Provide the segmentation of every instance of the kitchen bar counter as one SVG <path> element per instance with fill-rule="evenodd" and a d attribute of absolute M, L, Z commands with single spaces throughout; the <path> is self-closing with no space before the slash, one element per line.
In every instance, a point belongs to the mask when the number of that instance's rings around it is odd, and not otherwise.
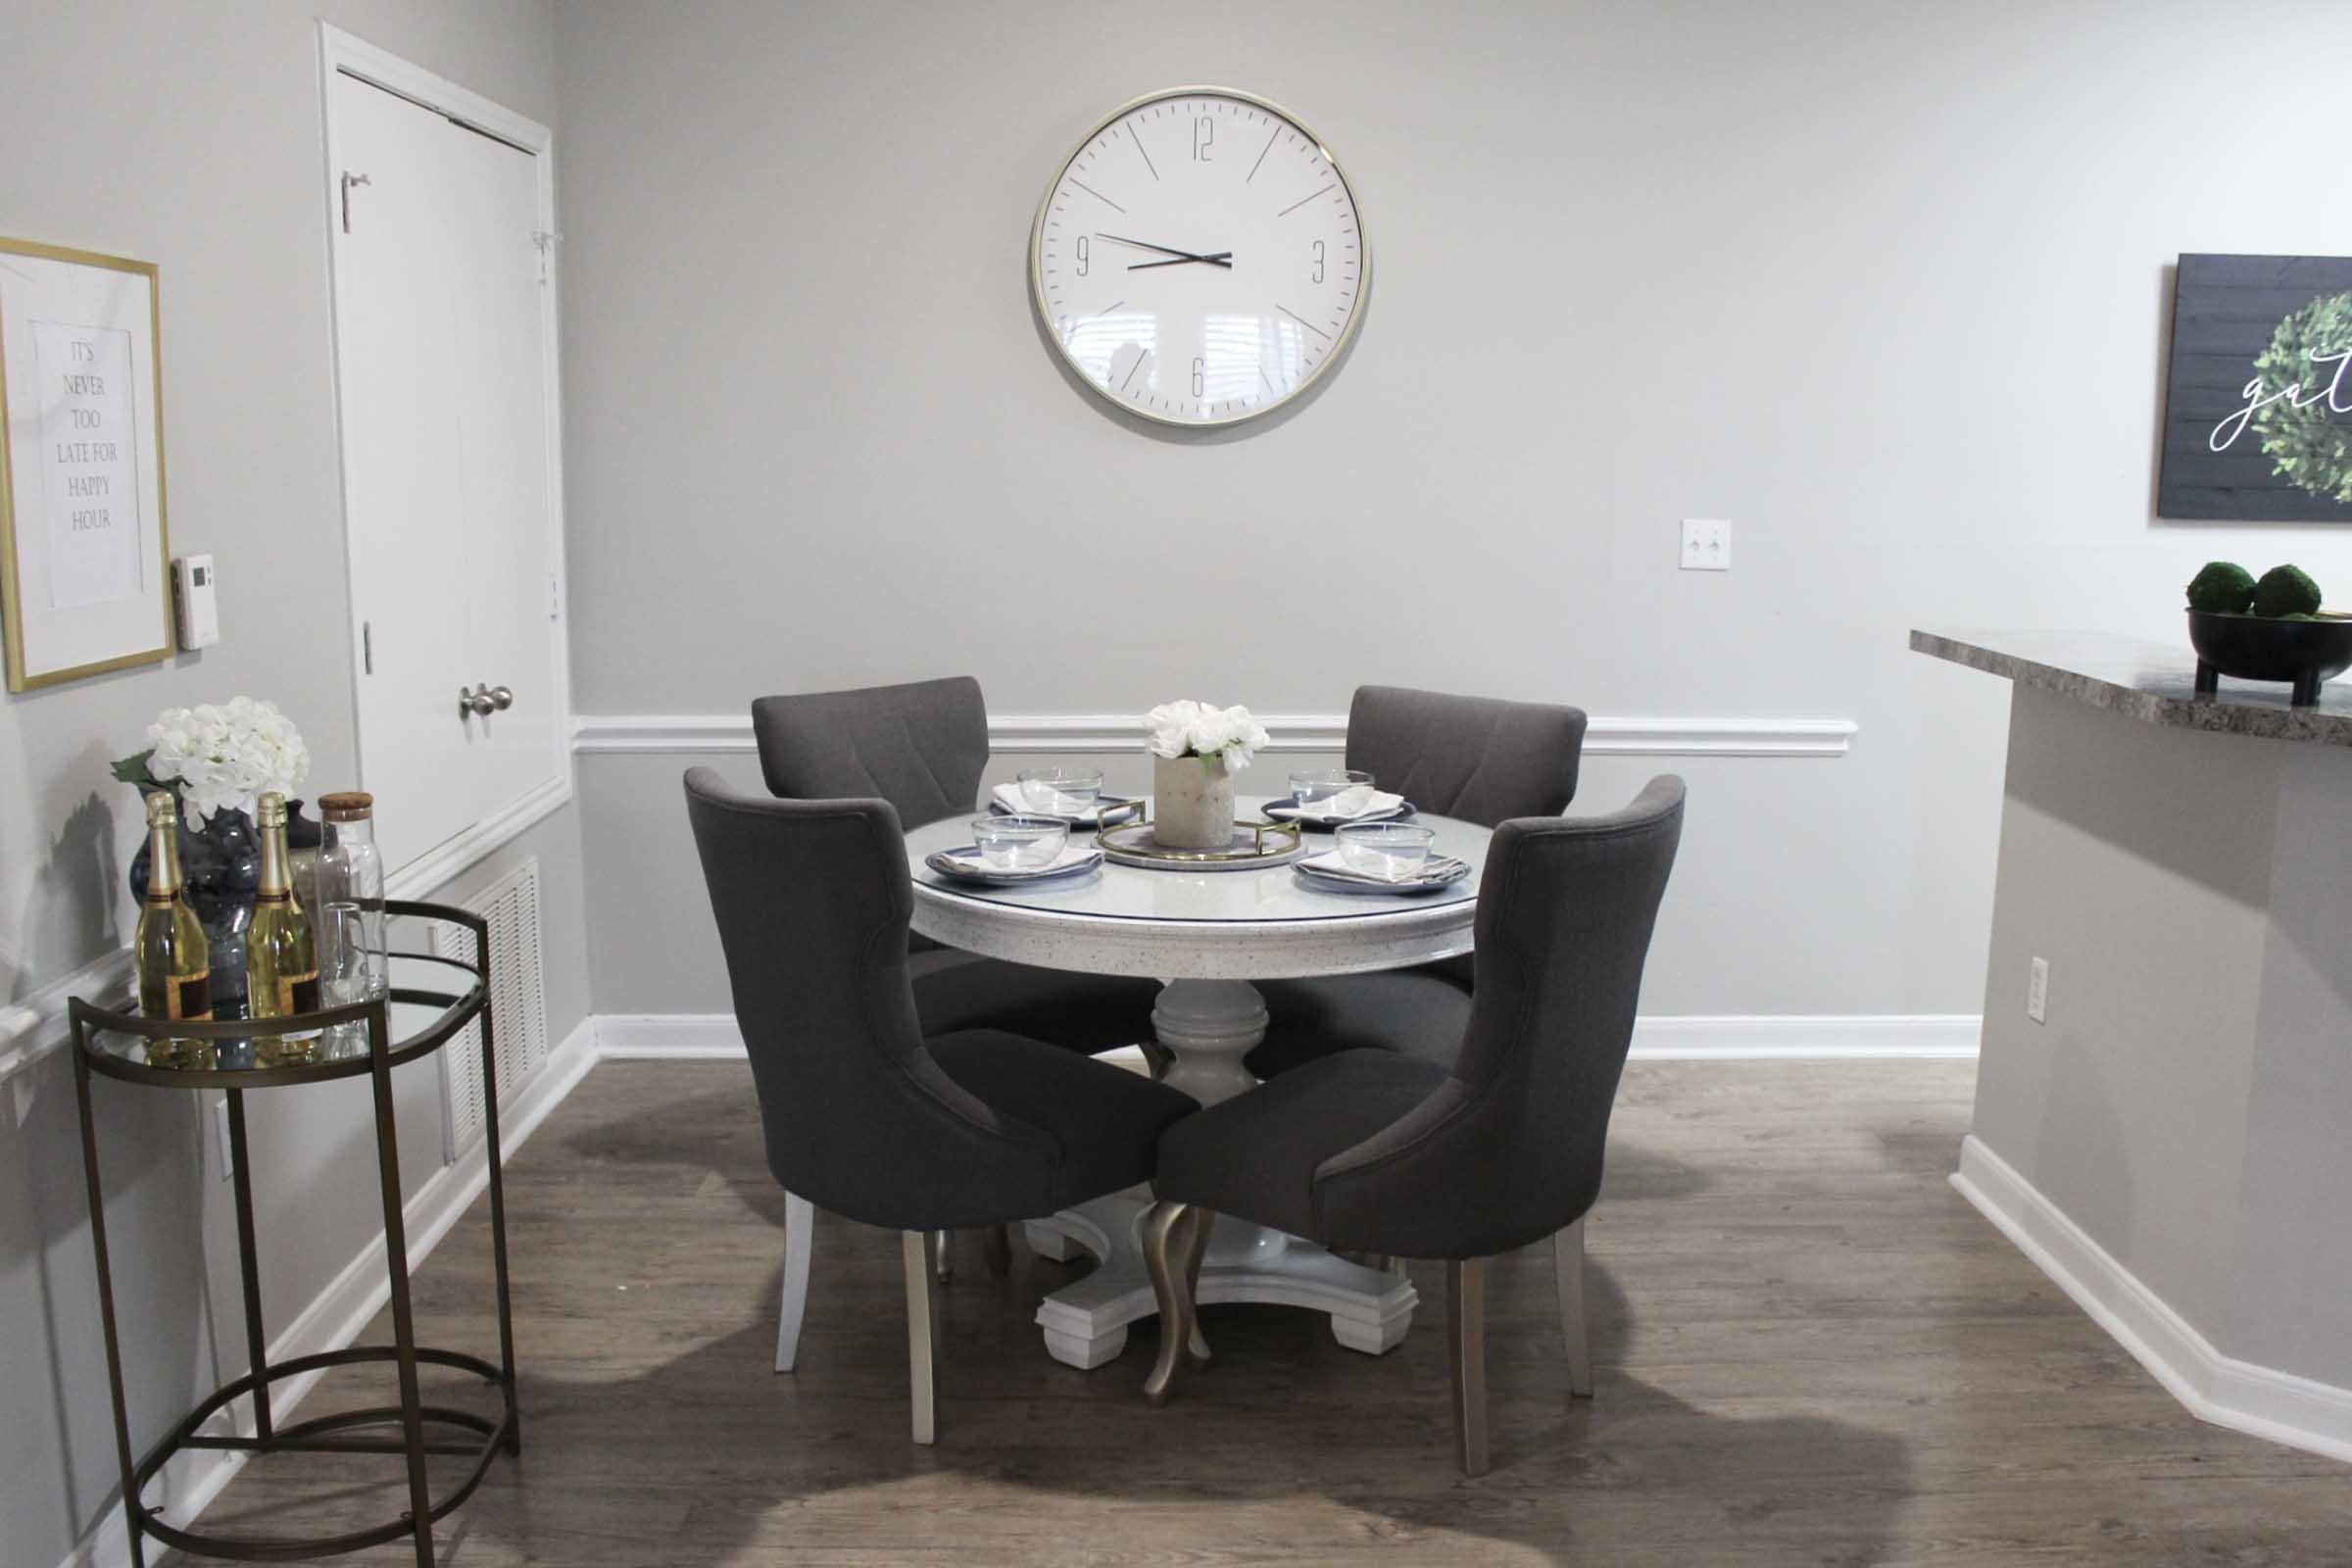
<path fill-rule="evenodd" d="M 1916 629 L 1909 634 L 1913 650 L 2149 723 L 2288 741 L 2352 747 L 2352 680 L 2328 683 L 2317 708 L 2291 709 L 2287 683 L 2224 680 L 2219 697 L 2200 697 L 2193 692 L 2196 659 L 2187 646 L 2185 630 L 2178 647 L 2104 634 L 2068 631 L 1942 633 Z"/>
<path fill-rule="evenodd" d="M 2195 698 L 2185 629 L 2178 649 L 2082 632 L 1911 634 L 1914 650 L 2014 681 L 1976 1108 L 1953 1184 L 2197 1414 L 2230 1426 L 2352 1460 L 2352 688 L 2331 684 L 2318 709 L 2289 710 L 2283 685 L 2225 681 L 2219 698 Z M 2037 1018 L 2031 1016 L 2037 960 L 2046 984 Z"/>

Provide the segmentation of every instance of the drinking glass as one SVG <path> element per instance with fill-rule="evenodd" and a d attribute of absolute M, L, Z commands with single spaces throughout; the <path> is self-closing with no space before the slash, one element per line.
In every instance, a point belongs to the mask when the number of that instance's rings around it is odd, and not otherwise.
<path fill-rule="evenodd" d="M 1377 822 L 1341 824 L 1334 832 L 1341 860 L 1349 870 L 1391 881 L 1406 881 L 1418 876 L 1426 865 L 1434 840 L 1434 830 L 1424 825 L 1386 820 Z"/>
<path fill-rule="evenodd" d="M 1374 792 L 1374 774 L 1361 769 L 1324 768 L 1294 771 L 1288 776 L 1294 800 L 1299 809 L 1317 814 L 1346 815 L 1364 810 Z"/>
<path fill-rule="evenodd" d="M 1066 817 L 1089 817 L 1096 809 L 1103 788 L 1104 776 L 1101 770 L 1064 767 L 1022 769 L 1017 776 L 1017 794 L 1029 809 L 1040 814 Z"/>
<path fill-rule="evenodd" d="M 367 939 L 368 923 L 358 903 L 340 901 L 318 908 L 315 925 L 319 972 L 321 1005 L 330 1008 L 367 1001 L 375 994 L 373 953 Z M 367 1021 L 358 1019 L 329 1026 L 323 1033 L 320 1054 L 323 1059 L 348 1059 L 367 1055 L 369 1045 Z"/>
<path fill-rule="evenodd" d="M 1069 824 L 1057 818 L 1015 814 L 979 817 L 970 822 L 977 854 L 984 864 L 995 870 L 1029 869 L 1051 864 L 1067 843 Z"/>

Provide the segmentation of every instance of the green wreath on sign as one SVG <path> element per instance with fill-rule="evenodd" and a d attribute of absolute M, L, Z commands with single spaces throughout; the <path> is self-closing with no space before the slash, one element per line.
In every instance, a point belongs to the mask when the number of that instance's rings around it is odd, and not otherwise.
<path fill-rule="evenodd" d="M 2352 430 L 2331 410 L 2336 373 L 2345 368 L 2334 358 L 2352 347 L 2352 292 L 2320 297 L 2283 318 L 2255 366 L 2266 388 L 2302 384 L 2302 398 L 2278 398 L 2257 409 L 2252 421 L 2278 475 L 2297 488 L 2325 499 L 2352 505 Z M 2346 392 L 2352 392 L 2352 374 L 2342 376 Z M 2314 386 L 2324 371 L 2328 384 Z"/>

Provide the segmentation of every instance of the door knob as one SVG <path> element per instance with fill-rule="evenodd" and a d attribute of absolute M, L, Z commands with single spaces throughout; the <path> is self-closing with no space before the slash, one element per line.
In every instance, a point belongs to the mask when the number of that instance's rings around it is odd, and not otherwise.
<path fill-rule="evenodd" d="M 486 717 L 500 706 L 495 700 L 487 687 L 483 686 L 473 691 L 461 687 L 459 698 L 459 710 L 462 717 L 469 714 Z"/>
<path fill-rule="evenodd" d="M 494 709 L 502 711 L 511 708 L 514 700 L 514 694 L 511 688 L 503 685 L 490 689 L 488 694 Z"/>

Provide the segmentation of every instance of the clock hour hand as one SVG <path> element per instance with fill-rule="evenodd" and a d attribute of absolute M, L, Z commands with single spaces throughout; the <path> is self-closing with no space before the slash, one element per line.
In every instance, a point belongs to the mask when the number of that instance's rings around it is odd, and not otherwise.
<path fill-rule="evenodd" d="M 1185 262 L 1200 262 L 1231 268 L 1231 261 L 1218 258 L 1230 258 L 1231 252 L 1218 253 L 1213 257 L 1097 231 L 1100 237 L 1117 243 L 1151 251 Z"/>
<path fill-rule="evenodd" d="M 1131 264 L 1128 270 L 1145 270 L 1200 263 L 1232 270 L 1231 252 L 1222 252 L 1196 256 L 1180 256 L 1162 260 Z"/>

